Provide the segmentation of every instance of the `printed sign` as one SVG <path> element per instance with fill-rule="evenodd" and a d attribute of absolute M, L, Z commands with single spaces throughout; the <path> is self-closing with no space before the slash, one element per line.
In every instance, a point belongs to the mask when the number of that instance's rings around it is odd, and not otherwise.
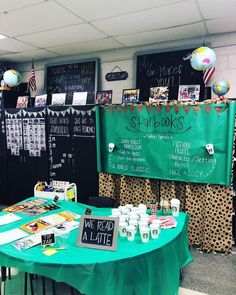
<path fill-rule="evenodd" d="M 47 234 L 41 235 L 41 245 L 43 246 L 54 245 L 55 243 L 55 234 L 53 233 L 49 233 L 51 234 Z"/>
<path fill-rule="evenodd" d="M 118 218 L 112 217 L 97 216 L 93 216 L 89 217 L 88 215 L 82 215 L 80 221 L 79 233 L 77 241 L 77 246 L 99 249 L 115 251 L 117 247 L 118 229 Z"/>

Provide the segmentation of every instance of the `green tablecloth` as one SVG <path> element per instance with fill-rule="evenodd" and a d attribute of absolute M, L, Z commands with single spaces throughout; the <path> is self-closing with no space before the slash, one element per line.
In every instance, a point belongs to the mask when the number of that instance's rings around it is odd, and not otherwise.
<path fill-rule="evenodd" d="M 40 245 L 22 252 L 17 250 L 10 244 L 0 246 L 0 265 L 4 266 L 15 267 L 23 271 L 42 275 L 53 279 L 59 282 L 64 282 L 72 286 L 77 289 L 82 293 L 88 295 L 121 295 L 125 294 L 132 295 L 177 295 L 179 286 L 179 270 L 188 263 L 193 260 L 188 247 L 188 226 L 189 216 L 180 212 L 180 216 L 176 218 L 178 222 L 178 226 L 173 229 L 163 229 L 160 234 L 158 240 L 151 240 L 147 244 L 141 243 L 141 238 L 137 234 L 135 241 L 130 242 L 125 238 L 118 238 L 118 246 L 116 252 L 84 248 L 75 246 L 78 233 L 78 228 L 70 233 L 69 242 L 69 249 L 61 251 L 54 255 L 49 257 L 43 254 Z M 65 202 L 60 201 L 61 209 L 54 211 L 48 214 L 56 213 L 65 209 L 82 214 L 88 206 L 79 203 Z M 33 219 L 19 213 L 18 215 L 25 218 L 22 220 L 0 227 L 0 232 L 12 229 Z M 111 214 L 111 210 L 108 208 L 99 209 L 91 206 L 92 210 L 92 215 L 107 216 Z"/>

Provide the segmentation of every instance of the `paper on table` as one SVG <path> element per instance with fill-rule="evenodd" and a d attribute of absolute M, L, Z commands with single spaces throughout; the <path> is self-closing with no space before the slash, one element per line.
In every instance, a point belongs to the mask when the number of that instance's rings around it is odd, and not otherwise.
<path fill-rule="evenodd" d="M 3 225 L 14 222 L 15 221 L 21 220 L 22 218 L 14 214 L 5 214 L 7 215 L 0 216 L 0 226 Z"/>
<path fill-rule="evenodd" d="M 17 228 L 15 229 L 14 229 L 0 233 L 0 245 L 3 245 L 19 239 L 24 237 L 28 236 L 28 234 L 22 230 L 18 228 Z"/>

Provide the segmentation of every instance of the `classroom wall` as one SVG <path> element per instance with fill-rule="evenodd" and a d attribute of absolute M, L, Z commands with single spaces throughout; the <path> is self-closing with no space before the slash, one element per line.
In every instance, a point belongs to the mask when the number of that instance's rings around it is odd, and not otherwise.
<path fill-rule="evenodd" d="M 135 87 L 135 54 L 139 52 L 151 51 L 154 52 L 169 51 L 190 48 L 195 48 L 201 46 L 202 42 L 202 37 L 193 39 L 189 39 L 159 43 L 145 46 L 140 46 L 129 48 L 122 48 L 105 51 L 84 53 L 65 57 L 46 59 L 35 62 L 35 67 L 37 86 L 38 88 L 36 94 L 44 94 L 44 81 L 45 67 L 47 64 L 58 63 L 65 63 L 93 58 L 99 58 L 99 83 L 98 90 L 113 90 L 113 103 L 120 103 L 121 101 L 122 90 Z M 217 57 L 216 65 L 216 69 L 210 85 L 215 81 L 224 80 L 229 80 L 231 87 L 227 97 L 232 98 L 236 98 L 236 33 L 229 33 L 227 34 L 220 34 L 207 37 L 204 41 L 207 45 L 214 49 Z M 128 80 L 108 82 L 104 79 L 107 72 L 111 72 L 117 65 L 122 71 L 128 71 Z M 31 69 L 31 63 L 19 63 L 14 66 L 21 73 L 23 82 L 27 82 L 30 69 Z M 119 69 L 115 69 L 114 71 L 119 71 Z"/>

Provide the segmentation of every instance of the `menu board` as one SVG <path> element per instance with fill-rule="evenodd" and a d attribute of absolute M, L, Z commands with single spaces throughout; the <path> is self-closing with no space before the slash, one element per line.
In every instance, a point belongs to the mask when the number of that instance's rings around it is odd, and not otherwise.
<path fill-rule="evenodd" d="M 70 107 L 52 107 L 48 109 L 48 120 L 47 124 L 48 128 L 48 144 L 50 169 L 50 182 L 54 180 L 62 180 L 62 181 L 66 180 L 71 182 L 71 167 L 73 163 L 72 160 L 73 156 L 72 155 L 71 143 L 70 130 Z M 64 178 L 66 174 L 66 179 Z"/>
<path fill-rule="evenodd" d="M 65 64 L 48 65 L 46 71 L 47 75 L 46 80 L 46 91 L 48 95 L 50 101 L 52 93 L 66 93 L 66 104 L 72 104 L 73 96 L 74 92 L 87 92 L 87 100 L 86 104 L 94 104 L 95 100 L 95 95 L 97 90 L 98 70 L 98 59 L 90 60 Z"/>
<path fill-rule="evenodd" d="M 72 125 L 72 132 L 73 136 L 78 137 L 91 137 L 95 138 L 95 107 L 82 106 L 82 107 L 71 107 L 73 120 Z"/>
<path fill-rule="evenodd" d="M 231 166 L 232 162 L 233 136 L 235 109 L 235 103 L 223 104 L 190 105 L 158 105 L 118 106 L 105 106 L 97 110 L 97 120 L 100 124 L 100 131 L 97 137 L 98 159 L 98 167 L 99 171 L 125 175 L 191 182 L 230 185 Z M 207 149 L 212 144 L 212 150 Z"/>
<path fill-rule="evenodd" d="M 6 133 L 6 137 L 7 149 L 10 150 L 10 154 L 16 156 L 20 156 L 20 152 L 23 148 L 22 128 L 21 110 L 15 110 L 15 111 L 11 113 L 5 110 L 5 119 Z"/>
<path fill-rule="evenodd" d="M 46 109 L 45 109 L 41 111 L 38 110 L 34 112 L 32 111 L 23 110 L 23 138 L 24 150 L 29 152 L 29 156 L 36 157 L 41 157 L 41 153 L 42 151 L 46 151 L 46 147 L 45 120 Z"/>

